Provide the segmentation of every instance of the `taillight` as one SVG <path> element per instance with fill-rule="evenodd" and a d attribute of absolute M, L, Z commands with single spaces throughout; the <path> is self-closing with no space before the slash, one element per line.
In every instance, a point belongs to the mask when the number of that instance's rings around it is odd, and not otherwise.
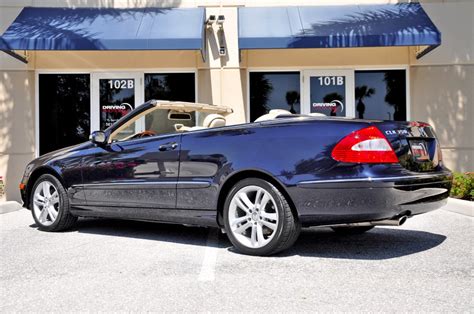
<path fill-rule="evenodd" d="M 340 162 L 357 163 L 399 163 L 398 158 L 386 138 L 379 129 L 374 126 L 372 126 L 353 132 L 338 142 L 332 151 L 332 158 Z"/>
<path fill-rule="evenodd" d="M 419 121 L 412 121 L 408 124 L 412 127 L 430 127 L 432 126 L 428 123 Z"/>

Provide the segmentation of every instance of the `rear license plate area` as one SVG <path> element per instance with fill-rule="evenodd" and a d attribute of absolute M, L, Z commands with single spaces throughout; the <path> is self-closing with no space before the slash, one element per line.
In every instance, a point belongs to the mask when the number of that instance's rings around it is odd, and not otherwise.
<path fill-rule="evenodd" d="M 416 161 L 421 161 L 421 162 L 425 161 L 429 161 L 430 159 L 428 148 L 428 144 L 426 141 L 420 140 L 411 140 L 410 142 L 409 140 L 410 146 L 410 147 L 413 157 Z"/>

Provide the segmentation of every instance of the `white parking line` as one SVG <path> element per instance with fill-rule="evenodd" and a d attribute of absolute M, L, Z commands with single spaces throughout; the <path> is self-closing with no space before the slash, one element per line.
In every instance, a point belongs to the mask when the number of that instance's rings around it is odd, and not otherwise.
<path fill-rule="evenodd" d="M 198 281 L 203 281 L 205 282 L 210 281 L 214 281 L 215 277 L 215 269 L 217 258 L 218 246 L 219 242 L 218 235 L 219 230 L 217 229 L 211 228 L 208 235 L 204 257 L 201 269 L 199 276 Z"/>

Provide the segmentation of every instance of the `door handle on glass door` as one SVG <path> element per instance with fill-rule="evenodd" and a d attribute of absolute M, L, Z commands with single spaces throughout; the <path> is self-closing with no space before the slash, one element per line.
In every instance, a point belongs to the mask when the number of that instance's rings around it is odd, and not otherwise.
<path fill-rule="evenodd" d="M 166 151 L 175 150 L 178 146 L 179 145 L 175 142 L 171 142 L 173 143 L 167 143 L 159 146 L 159 151 Z"/>

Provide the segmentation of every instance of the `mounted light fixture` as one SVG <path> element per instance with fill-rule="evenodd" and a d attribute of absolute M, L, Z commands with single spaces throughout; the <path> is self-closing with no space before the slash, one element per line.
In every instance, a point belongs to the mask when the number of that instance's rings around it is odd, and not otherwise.
<path fill-rule="evenodd" d="M 206 22 L 205 22 L 207 27 L 211 27 L 212 25 L 216 20 L 216 16 L 215 15 L 211 15 L 207 18 Z"/>
<path fill-rule="evenodd" d="M 217 20 L 217 24 L 222 28 L 225 20 L 225 16 L 223 15 L 219 15 Z"/>
<path fill-rule="evenodd" d="M 227 51 L 225 41 L 224 33 L 224 29 L 223 24 L 224 26 L 225 16 L 223 15 L 219 15 L 216 22 L 219 27 L 218 31 L 219 43 L 219 56 L 223 57 L 227 55 Z"/>
<path fill-rule="evenodd" d="M 224 46 L 220 46 L 219 49 L 219 56 L 224 57 L 222 56 L 226 56 L 227 52 L 226 47 Z"/>

